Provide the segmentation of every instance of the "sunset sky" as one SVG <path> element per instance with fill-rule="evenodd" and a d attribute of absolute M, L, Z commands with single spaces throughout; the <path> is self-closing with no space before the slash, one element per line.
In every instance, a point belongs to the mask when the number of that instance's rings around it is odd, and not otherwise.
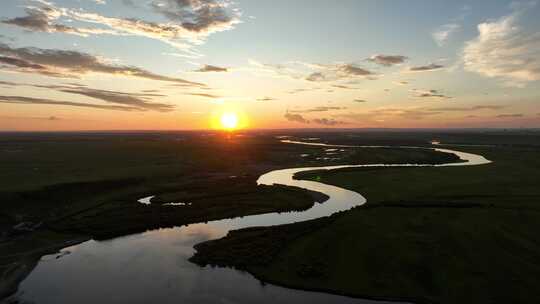
<path fill-rule="evenodd" d="M 363 0 L 322 1 L 191 0 L 3 0 L 0 5 L 0 130 L 30 130 L 207 129 L 221 112 L 236 113 L 246 128 L 344 128 L 367 127 L 377 128 L 456 127 L 540 127 L 540 3 L 486 0 L 480 1 L 397 1 Z"/>

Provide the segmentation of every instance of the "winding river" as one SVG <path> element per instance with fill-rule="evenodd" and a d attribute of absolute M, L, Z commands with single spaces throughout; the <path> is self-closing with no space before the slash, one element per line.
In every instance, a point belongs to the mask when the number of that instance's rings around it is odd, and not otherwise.
<path fill-rule="evenodd" d="M 352 167 L 378 167 L 433 166 L 422 164 L 401 164 L 397 165 L 371 164 L 295 168 L 272 171 L 261 176 L 257 183 L 268 185 L 281 184 L 303 188 L 326 194 L 330 198 L 323 203 L 316 203 L 307 211 L 256 215 L 194 224 L 173 228 L 155 230 L 105 241 L 89 241 L 62 249 L 59 254 L 44 256 L 33 271 L 20 285 L 16 298 L 23 302 L 42 304 L 85 303 L 196 303 L 281 303 L 380 303 L 384 302 L 352 298 L 322 293 L 290 289 L 268 284 L 262 284 L 250 274 L 227 268 L 200 267 L 187 261 L 194 253 L 193 245 L 208 240 L 222 238 L 231 230 L 255 226 L 279 225 L 318 218 L 364 204 L 367 200 L 358 193 L 318 182 L 293 179 L 294 174 L 303 171 Z M 442 164 L 434 166 L 457 166 L 486 164 L 490 161 L 479 155 L 444 149 L 433 149 L 442 152 L 454 153 L 459 156 L 464 162 Z M 369 148 L 375 146 L 351 146 L 282 140 L 283 143 L 345 148 Z M 150 198 L 142 198 L 141 203 L 150 203 Z"/>

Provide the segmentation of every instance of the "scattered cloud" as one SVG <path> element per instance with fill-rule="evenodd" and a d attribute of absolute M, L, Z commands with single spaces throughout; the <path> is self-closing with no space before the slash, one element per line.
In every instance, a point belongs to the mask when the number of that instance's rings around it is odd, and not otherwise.
<path fill-rule="evenodd" d="M 412 89 L 411 91 L 414 93 L 414 97 L 426 98 L 430 98 L 432 97 L 448 99 L 452 98 L 441 93 L 437 90 L 434 89 L 428 90 Z"/>
<path fill-rule="evenodd" d="M 540 80 L 540 32 L 529 33 L 525 31 L 516 23 L 522 11 L 517 11 L 512 14 L 501 18 L 495 21 L 485 22 L 478 25 L 478 36 L 474 39 L 467 42 L 463 51 L 462 58 L 465 70 L 477 73 L 487 77 L 502 79 L 505 85 L 522 87 L 529 82 Z"/>
<path fill-rule="evenodd" d="M 6 44 L 0 43 L 0 62 L 15 68 L 17 72 L 36 73 L 53 77 L 76 78 L 89 73 L 98 73 L 116 76 L 125 76 L 142 78 L 152 80 L 170 82 L 184 85 L 197 86 L 203 86 L 203 84 L 189 81 L 182 79 L 156 74 L 134 66 L 120 65 L 113 64 L 102 58 L 86 53 L 74 51 L 52 49 L 30 48 L 13 48 Z"/>
<path fill-rule="evenodd" d="M 81 36 L 87 36 L 93 34 L 115 34 L 115 32 L 113 31 L 96 28 L 77 28 L 54 22 L 63 15 L 64 11 L 58 8 L 51 6 L 45 6 L 43 7 L 29 7 L 25 8 L 26 15 L 21 17 L 16 17 L 0 21 L 1 23 L 14 26 L 17 26 L 29 31 L 45 32 L 54 33 L 56 32 L 69 34 L 73 34 Z"/>
<path fill-rule="evenodd" d="M 378 64 L 384 66 L 391 66 L 404 63 L 408 58 L 408 57 L 400 55 L 385 55 L 380 54 L 376 55 L 373 55 L 367 60 Z"/>
<path fill-rule="evenodd" d="M 450 23 L 443 25 L 436 30 L 432 33 L 432 37 L 438 46 L 441 47 L 445 45 L 447 41 L 453 33 L 457 32 L 461 27 L 461 25 L 456 23 Z"/>
<path fill-rule="evenodd" d="M 524 114 L 501 114 L 496 116 L 498 118 L 519 118 L 524 117 Z"/>
<path fill-rule="evenodd" d="M 314 72 L 307 76 L 305 79 L 312 82 L 317 82 L 334 81 L 338 80 L 354 78 L 359 77 L 363 77 L 369 79 L 368 76 L 372 76 L 376 74 L 368 70 L 353 64 L 338 64 L 336 65 L 318 66 L 323 68 L 316 72 Z"/>
<path fill-rule="evenodd" d="M 53 121 L 57 121 L 62 120 L 62 119 L 56 116 L 47 116 L 43 117 L 37 116 L 0 116 L 0 119 L 25 120 L 38 120 Z"/>
<path fill-rule="evenodd" d="M 325 75 L 323 73 L 319 72 L 315 72 L 306 77 L 306 80 L 311 81 L 315 81 L 313 82 L 320 81 L 325 81 L 326 79 Z"/>
<path fill-rule="evenodd" d="M 47 68 L 41 65 L 37 64 L 36 64 L 23 60 L 17 58 L 11 57 L 0 56 L 0 64 L 2 64 L 14 66 L 21 68 L 27 68 L 37 70 L 44 70 Z"/>
<path fill-rule="evenodd" d="M 347 76 L 369 76 L 374 75 L 374 73 L 370 71 L 352 64 L 344 64 L 338 66 L 338 71 L 342 73 Z"/>
<path fill-rule="evenodd" d="M 184 93 L 187 95 L 197 96 L 201 97 L 212 98 L 221 98 L 222 96 L 212 94 L 204 93 Z"/>
<path fill-rule="evenodd" d="M 439 27 L 432 32 L 432 37 L 436 44 L 440 47 L 444 46 L 451 37 L 452 35 L 461 30 L 462 26 L 461 24 L 470 13 L 471 7 L 465 4 L 461 9 L 461 13 L 455 18 L 454 18 L 449 22 Z"/>
<path fill-rule="evenodd" d="M 153 111 L 166 112 L 174 110 L 174 105 L 154 102 L 152 100 L 153 97 L 164 97 L 165 95 L 154 93 L 156 92 L 130 93 L 117 91 L 97 89 L 90 88 L 84 85 L 74 83 L 70 83 L 63 85 L 45 85 L 9 82 L 0 81 L 0 85 L 5 85 L 14 87 L 21 86 L 32 87 L 42 89 L 48 89 L 63 93 L 80 95 L 123 106 L 127 106 L 129 108 L 119 108 L 115 105 L 113 108 L 101 107 L 104 109 L 139 111 Z M 82 106 L 80 103 L 64 102 L 63 105 Z"/>
<path fill-rule="evenodd" d="M 155 11 L 161 14 L 171 21 L 176 22 L 185 30 L 198 33 L 203 32 L 213 32 L 225 30 L 232 28 L 235 24 L 239 23 L 239 19 L 240 13 L 238 9 L 230 11 L 227 8 L 233 4 L 229 1 L 211 0 L 156 0 L 151 2 L 151 5 Z"/>
<path fill-rule="evenodd" d="M 291 110 L 288 112 L 293 113 L 305 113 L 320 112 L 324 112 L 336 110 L 342 110 L 346 109 L 346 107 L 326 106 L 319 106 L 313 108 L 301 110 Z"/>
<path fill-rule="evenodd" d="M 274 98 L 265 96 L 266 97 L 259 98 L 255 100 L 257 101 L 272 101 L 277 99 Z"/>
<path fill-rule="evenodd" d="M 304 124 L 308 124 L 312 123 L 320 125 L 329 126 L 344 125 L 349 123 L 343 121 L 337 120 L 330 118 L 315 118 L 311 120 L 305 118 L 303 115 L 299 114 L 292 113 L 288 111 L 287 111 L 284 116 L 288 121 L 301 123 Z"/>
<path fill-rule="evenodd" d="M 352 101 L 359 103 L 363 103 L 367 102 L 367 100 L 361 99 L 355 99 Z"/>
<path fill-rule="evenodd" d="M 16 86 L 20 84 L 12 82 L 6 81 L 0 81 L 0 85 L 7 86 Z"/>
<path fill-rule="evenodd" d="M 286 77 L 299 80 L 305 80 L 309 82 L 327 82 L 345 80 L 351 81 L 359 78 L 366 79 L 373 79 L 378 74 L 352 63 L 348 64 L 347 63 L 325 64 L 309 63 L 298 61 L 292 61 L 285 64 L 271 64 L 263 63 L 253 60 L 248 61 L 255 71 L 267 74 L 272 74 L 279 77 Z"/>
<path fill-rule="evenodd" d="M 298 93 L 312 91 L 318 90 L 321 88 L 296 88 L 298 89 L 294 89 L 286 92 L 289 94 L 296 94 Z"/>
<path fill-rule="evenodd" d="M 305 119 L 302 115 L 298 114 L 294 114 L 287 111 L 284 116 L 288 121 L 301 123 L 305 124 L 309 124 L 309 120 Z"/>
<path fill-rule="evenodd" d="M 337 114 L 338 117 L 342 117 L 361 122 L 378 122 L 383 121 L 387 119 L 392 119 L 397 117 L 406 119 L 411 120 L 419 120 L 432 116 L 440 114 L 441 112 L 432 111 L 421 109 L 410 109 L 388 108 L 383 108 L 364 112 L 357 112 Z"/>
<path fill-rule="evenodd" d="M 190 53 L 193 46 L 203 43 L 210 34 L 233 29 L 236 24 L 240 23 L 241 10 L 234 8 L 233 2 L 218 0 L 154 0 L 149 3 L 154 12 L 166 17 L 169 22 L 160 23 L 133 18 L 122 18 L 108 17 L 95 13 L 55 6 L 54 4 L 46 1 L 37 1 L 41 4 L 39 7 L 33 6 L 26 7 L 25 16 L 2 20 L 3 23 L 20 27 L 30 31 L 55 32 L 85 36 L 96 34 L 103 34 L 123 36 L 140 36 L 161 41 Z M 79 28 L 62 24 L 71 20 L 98 25 L 98 27 Z M 123 0 L 124 4 L 135 8 L 134 2 L 129 0 Z M 95 0 L 99 2 L 105 1 Z"/>
<path fill-rule="evenodd" d="M 173 111 L 174 106 L 169 104 L 151 102 L 150 97 L 157 95 L 153 94 L 127 93 L 115 91 L 95 89 L 83 87 L 72 87 L 70 88 L 60 88 L 59 91 L 66 93 L 81 95 L 93 98 L 112 103 L 120 104 L 136 108 L 141 111 L 148 110 L 163 112 Z"/>
<path fill-rule="evenodd" d="M 227 72 L 228 70 L 228 68 L 221 67 L 210 65 L 204 65 L 203 67 L 195 71 L 198 72 Z"/>
<path fill-rule="evenodd" d="M 432 63 L 431 64 L 420 66 L 414 66 L 409 68 L 409 71 L 414 72 L 422 72 L 439 70 L 443 68 L 444 68 L 444 66 L 440 64 Z"/>
<path fill-rule="evenodd" d="M 111 110 L 128 111 L 136 111 L 141 110 L 135 107 L 125 106 L 110 105 L 106 105 L 86 103 L 65 101 L 61 101 L 43 98 L 37 98 L 18 96 L 10 96 L 0 95 L 0 103 L 19 104 L 29 104 L 52 105 L 58 105 L 79 107 L 92 108 Z"/>
<path fill-rule="evenodd" d="M 348 86 L 339 84 L 330 85 L 332 86 L 332 87 L 340 89 L 355 89 L 355 88 Z"/>
<path fill-rule="evenodd" d="M 457 112 L 455 113 L 464 112 L 464 113 L 485 110 L 491 110 L 495 111 L 503 108 L 506 106 L 496 105 L 475 105 L 477 106 L 463 107 L 434 107 L 430 108 L 426 107 L 404 108 L 381 108 L 359 112 L 339 113 L 333 116 L 344 118 L 358 122 L 369 124 L 376 124 L 387 121 L 396 121 L 396 119 L 415 120 L 421 120 L 431 118 L 436 119 L 438 116 L 445 115 L 449 112 Z M 518 116 L 506 116 L 504 113 L 502 118 L 509 117 L 520 117 Z M 477 117 L 476 115 L 468 115 L 467 118 L 471 118 L 472 116 Z"/>
<path fill-rule="evenodd" d="M 321 125 L 329 126 L 344 125 L 349 123 L 343 121 L 337 120 L 330 118 L 316 118 L 312 120 L 313 123 Z"/>
<path fill-rule="evenodd" d="M 442 112 L 463 111 L 467 111 L 488 110 L 496 110 L 505 108 L 507 106 L 497 105 L 477 105 L 479 106 L 465 107 L 446 107 L 432 108 L 428 110 L 433 111 Z"/>

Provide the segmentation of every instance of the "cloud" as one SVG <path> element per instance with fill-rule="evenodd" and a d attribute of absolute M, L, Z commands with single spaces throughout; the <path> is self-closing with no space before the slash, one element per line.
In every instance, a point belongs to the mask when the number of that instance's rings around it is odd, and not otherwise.
<path fill-rule="evenodd" d="M 296 88 L 298 89 L 294 89 L 287 92 L 289 94 L 295 94 L 303 92 L 317 90 L 317 88 Z"/>
<path fill-rule="evenodd" d="M 519 118 L 524 117 L 524 114 L 501 114 L 496 116 L 498 118 Z"/>
<path fill-rule="evenodd" d="M 383 108 L 364 112 L 357 113 L 359 112 L 346 113 L 335 115 L 339 117 L 344 117 L 350 119 L 363 122 L 378 122 L 383 121 L 387 119 L 392 119 L 397 117 L 406 119 L 411 120 L 419 120 L 432 116 L 436 115 L 441 114 L 441 112 L 425 110 L 423 109 L 410 109 L 388 108 Z"/>
<path fill-rule="evenodd" d="M 284 116 L 288 121 L 301 123 L 305 124 L 309 124 L 309 120 L 305 119 L 302 115 L 298 114 L 294 114 L 292 113 L 286 112 Z"/>
<path fill-rule="evenodd" d="M 125 106 L 109 105 L 105 105 L 85 103 L 65 101 L 61 101 L 49 99 L 41 98 L 37 98 L 18 96 L 10 96 L 0 95 L 0 103 L 19 104 L 29 104 L 52 105 L 58 105 L 79 107 L 92 108 L 111 110 L 128 111 L 134 111 L 141 110 L 135 107 Z"/>
<path fill-rule="evenodd" d="M 285 93 L 291 94 L 295 94 L 305 92 L 320 90 L 323 89 L 320 87 L 314 87 L 310 88 L 299 88 L 288 91 Z"/>
<path fill-rule="evenodd" d="M 378 54 L 370 57 L 368 60 L 369 61 L 376 63 L 383 66 L 391 66 L 403 63 L 408 59 L 408 57 L 400 55 L 386 55 Z"/>
<path fill-rule="evenodd" d="M 465 107 L 446 107 L 432 108 L 428 110 L 433 111 L 442 112 L 455 111 L 466 111 L 487 110 L 496 110 L 501 109 L 506 107 L 507 106 L 495 105 L 477 105 L 479 106 Z"/>
<path fill-rule="evenodd" d="M 456 23 L 450 23 L 448 24 L 443 25 L 432 33 L 432 37 L 438 46 L 441 47 L 445 45 L 447 41 L 453 33 L 457 32 L 461 27 L 462 26 Z"/>
<path fill-rule="evenodd" d="M 26 68 L 38 70 L 44 70 L 47 68 L 41 65 L 37 64 L 36 64 L 22 60 L 17 58 L 11 57 L 0 56 L 0 63 L 3 64 L 14 66 L 21 68 Z"/>
<path fill-rule="evenodd" d="M 16 83 L 7 81 L 0 81 L 0 85 L 7 86 L 17 86 L 20 84 Z"/>
<path fill-rule="evenodd" d="M 213 98 L 221 98 L 222 96 L 212 94 L 204 93 L 185 93 L 185 95 L 189 95 L 202 97 Z"/>
<path fill-rule="evenodd" d="M 332 85 L 332 87 L 342 89 L 355 89 L 355 88 L 348 86 L 344 85 L 340 85 L 338 84 L 336 85 Z"/>
<path fill-rule="evenodd" d="M 425 108 L 383 108 L 360 112 L 339 113 L 333 116 L 347 118 L 348 119 L 360 122 L 374 124 L 386 121 L 395 121 L 396 119 L 415 120 L 421 120 L 432 117 L 435 119 L 437 115 L 444 115 L 448 112 L 471 112 L 483 110 L 498 110 L 503 108 L 506 106 L 494 105 L 475 105 L 477 106 L 463 107 L 447 107 Z"/>
<path fill-rule="evenodd" d="M 313 108 L 302 110 L 292 110 L 288 112 L 293 113 L 304 113 L 321 112 L 325 112 L 335 110 L 341 110 L 346 109 L 345 107 L 327 106 L 319 106 Z"/>
<path fill-rule="evenodd" d="M 174 110 L 174 105 L 153 102 L 151 97 L 162 97 L 166 95 L 158 94 L 153 92 L 141 93 L 130 93 L 117 91 L 97 89 L 90 88 L 84 85 L 74 83 L 70 83 L 63 85 L 45 85 L 9 82 L 0 81 L 0 84 L 11 86 L 24 86 L 37 88 L 54 90 L 63 93 L 80 95 L 97 99 L 110 103 L 113 103 L 129 107 L 129 109 L 120 108 L 123 110 L 142 111 L 152 110 L 151 111 L 167 112 Z M 67 105 L 75 105 L 74 103 L 64 104 Z M 110 109 L 118 109 L 116 106 Z M 77 102 L 76 106 L 80 106 Z"/>
<path fill-rule="evenodd" d="M 62 120 L 62 119 L 56 116 L 41 117 L 15 116 L 0 116 L 0 119 L 27 120 L 40 120 L 53 121 L 57 121 Z"/>
<path fill-rule="evenodd" d="M 266 97 L 259 98 L 255 100 L 257 101 L 272 101 L 277 99 L 274 98 L 265 96 Z"/>
<path fill-rule="evenodd" d="M 178 22 L 186 30 L 194 32 L 211 32 L 229 29 L 235 24 L 240 22 L 238 19 L 239 15 L 238 11 L 229 12 L 226 8 L 232 4 L 230 1 L 209 0 L 158 0 L 151 2 L 153 9 L 172 21 Z"/>
<path fill-rule="evenodd" d="M 60 14 L 62 13 L 53 8 L 47 7 L 40 8 L 36 7 L 27 7 L 25 10 L 26 16 L 2 20 L 1 23 L 18 26 L 24 28 L 28 30 L 48 32 L 59 31 L 64 31 L 68 28 L 60 25 L 55 25 L 51 24 L 51 21 L 57 19 Z"/>
<path fill-rule="evenodd" d="M 354 65 L 350 64 L 344 64 L 338 66 L 338 71 L 339 71 L 348 76 L 367 76 L 374 75 L 374 73 L 370 71 Z"/>
<path fill-rule="evenodd" d="M 452 98 L 441 93 L 437 90 L 432 89 L 430 90 L 425 90 L 413 89 L 410 91 L 414 92 L 414 97 L 427 98 L 435 97 L 439 98 L 443 98 L 448 99 Z"/>
<path fill-rule="evenodd" d="M 467 42 L 463 51 L 462 58 L 465 70 L 477 73 L 484 76 L 503 80 L 505 84 L 511 86 L 522 87 L 529 82 L 540 80 L 540 32 L 528 33 L 516 24 L 519 16 L 522 12 L 518 11 L 508 16 L 504 16 L 498 20 L 491 22 L 485 22 L 478 25 L 478 36 L 474 39 Z"/>
<path fill-rule="evenodd" d="M 157 74 L 148 71 L 134 66 L 118 65 L 112 64 L 107 62 L 103 59 L 89 54 L 76 51 L 59 50 L 55 49 L 25 48 L 12 48 L 6 44 L 0 43 L 0 55 L 3 58 L 2 63 L 18 68 L 16 71 L 30 73 L 36 73 L 54 77 L 75 78 L 88 73 L 96 73 L 107 74 L 115 76 L 127 76 L 174 83 L 193 86 L 203 86 L 203 84 Z"/>
<path fill-rule="evenodd" d="M 39 1 L 41 7 L 27 7 L 25 16 L 4 20 L 3 23 L 21 27 L 27 30 L 47 32 L 58 32 L 86 36 L 91 34 L 128 35 L 140 36 L 158 40 L 188 52 L 192 45 L 202 44 L 210 34 L 231 29 L 240 22 L 241 11 L 236 8 L 229 9 L 233 4 L 228 1 L 212 0 L 155 0 L 150 2 L 153 11 L 166 17 L 170 22 L 160 23 L 133 18 L 122 18 L 108 17 L 95 13 L 54 6 L 51 2 Z M 87 28 L 76 28 L 58 22 L 63 18 L 68 21 L 72 20 L 99 25 L 101 27 Z M 124 0 L 124 4 L 129 5 L 134 2 Z"/>
<path fill-rule="evenodd" d="M 149 99 L 150 96 L 157 96 L 154 94 L 149 94 L 129 93 L 97 89 L 68 87 L 66 88 L 60 88 L 59 91 L 66 93 L 81 95 L 112 103 L 115 103 L 125 105 L 142 110 L 149 110 L 163 112 L 173 111 L 175 105 L 151 102 Z"/>
<path fill-rule="evenodd" d="M 229 70 L 226 68 L 210 65 L 204 65 L 203 67 L 195 71 L 198 72 L 226 72 Z"/>
<path fill-rule="evenodd" d="M 333 81 L 345 79 L 358 77 L 362 77 L 367 78 L 367 76 L 372 76 L 376 74 L 368 70 L 358 66 L 351 64 L 338 64 L 334 65 L 321 66 L 322 68 L 320 71 L 311 73 L 305 79 L 312 82 L 316 82 Z"/>
<path fill-rule="evenodd" d="M 437 116 L 445 115 L 448 112 L 471 112 L 483 110 L 497 110 L 507 107 L 500 105 L 475 105 L 477 106 L 461 107 L 448 107 L 424 108 L 420 107 L 410 108 L 381 108 L 359 112 L 339 113 L 333 116 L 338 117 L 342 117 L 347 119 L 370 124 L 375 124 L 387 121 L 396 121 L 397 119 L 414 120 L 422 120 L 428 118 L 437 119 Z M 511 118 L 522 117 L 522 114 L 500 114 L 498 118 Z M 470 115 L 466 118 L 478 117 L 474 115 Z"/>
<path fill-rule="evenodd" d="M 362 103 L 367 102 L 367 100 L 361 99 L 354 99 L 353 101 L 358 103 Z"/>
<path fill-rule="evenodd" d="M 319 72 L 315 72 L 306 77 L 306 80 L 315 82 L 320 81 L 325 81 L 326 79 L 325 75 L 323 73 Z"/>
<path fill-rule="evenodd" d="M 359 78 L 372 79 L 376 74 L 366 69 L 351 63 L 351 64 L 344 63 L 328 64 L 309 63 L 298 61 L 293 61 L 282 64 L 273 64 L 263 63 L 250 59 L 249 62 L 255 71 L 268 74 L 269 73 L 279 77 L 286 77 L 299 80 L 302 79 L 311 82 L 327 82 L 343 80 L 354 80 Z"/>
<path fill-rule="evenodd" d="M 349 124 L 346 122 L 337 120 L 329 118 L 316 118 L 312 120 L 313 123 L 321 125 L 330 126 L 342 125 Z"/>
<path fill-rule="evenodd" d="M 432 37 L 437 45 L 440 47 L 444 46 L 451 36 L 460 30 L 461 30 L 462 26 L 461 24 L 470 13 L 471 7 L 465 4 L 461 9 L 461 13 L 457 17 L 452 19 L 451 21 L 446 24 L 442 25 L 432 32 Z"/>
<path fill-rule="evenodd" d="M 61 24 L 53 23 L 64 14 L 64 11 L 52 6 L 46 6 L 44 7 L 29 7 L 25 8 L 26 16 L 12 18 L 0 21 L 2 23 L 10 25 L 17 26 L 29 31 L 49 32 L 50 33 L 58 32 L 83 36 L 87 36 L 91 34 L 116 34 L 112 31 L 94 28 L 77 28 Z"/>
<path fill-rule="evenodd" d="M 284 116 L 288 121 L 301 123 L 304 124 L 308 124 L 312 123 L 327 126 L 343 125 L 348 123 L 346 122 L 337 120 L 329 118 L 314 118 L 314 119 L 310 121 L 300 114 L 291 113 L 288 110 Z"/>
<path fill-rule="evenodd" d="M 414 66 L 409 68 L 409 71 L 414 72 L 421 72 L 438 70 L 444 68 L 444 66 L 439 64 L 432 63 L 427 65 L 421 66 Z"/>

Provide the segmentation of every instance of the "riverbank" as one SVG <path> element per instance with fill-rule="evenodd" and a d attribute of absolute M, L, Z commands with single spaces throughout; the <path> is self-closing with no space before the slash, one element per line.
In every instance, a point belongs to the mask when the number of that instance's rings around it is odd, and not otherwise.
<path fill-rule="evenodd" d="M 137 202 L 135 197 L 115 200 L 48 221 L 34 231 L 20 232 L 10 236 L 5 236 L 0 245 L 3 253 L 0 257 L 2 278 L 0 286 L 0 298 L 5 297 L 15 292 L 18 285 L 34 267 L 41 256 L 57 252 L 61 249 L 92 239 L 103 240 L 159 228 L 187 225 L 193 223 L 255 214 L 309 209 L 315 201 L 327 200 L 321 194 L 285 186 L 272 187 L 256 185 L 252 178 L 236 178 L 238 179 L 210 180 L 204 184 L 199 184 L 193 189 L 194 185 L 174 190 L 179 191 L 157 196 L 150 205 L 143 205 Z M 165 198 L 185 201 L 188 197 L 191 204 L 183 206 L 166 205 L 169 200 L 162 201 Z M 203 188 L 208 190 L 201 193 Z"/>
<path fill-rule="evenodd" d="M 463 151 L 481 154 L 495 162 L 487 166 L 432 168 L 365 168 L 315 172 L 303 174 L 302 178 L 334 185 L 358 192 L 368 198 L 368 204 L 332 218 L 276 227 L 269 230 L 234 231 L 227 238 L 197 246 L 198 251 L 193 260 L 201 264 L 213 264 L 233 267 L 250 272 L 263 281 L 308 290 L 320 290 L 339 294 L 380 299 L 413 299 L 417 302 L 442 303 L 524 303 L 540 296 L 535 286 L 540 275 L 540 247 L 536 233 L 540 227 L 540 191 L 537 186 L 539 162 L 538 149 L 517 147 L 480 148 L 460 147 Z M 256 244 L 262 238 L 266 239 L 264 252 L 272 253 L 260 262 L 256 247 L 235 247 L 234 255 L 228 254 L 230 247 L 240 240 L 245 244 Z M 294 239 L 282 241 L 282 234 L 294 235 L 300 233 Z M 301 233 L 310 230 L 309 224 L 313 225 L 313 233 Z"/>
<path fill-rule="evenodd" d="M 13 271 L 13 262 L 32 268 L 39 256 L 56 249 L 60 241 L 95 239 L 107 239 L 158 228 L 177 226 L 190 223 L 262 213 L 304 210 L 313 204 L 313 193 L 282 187 L 263 187 L 254 185 L 256 178 L 263 172 L 281 167 L 343 164 L 353 160 L 357 163 L 410 163 L 419 161 L 429 163 L 456 161 L 455 156 L 426 149 L 373 148 L 367 149 L 340 149 L 338 157 L 326 157 L 337 153 L 323 148 L 281 144 L 272 137 L 240 137 L 236 139 L 188 140 L 173 133 L 172 137 L 146 137 L 100 139 L 75 138 L 72 143 L 63 136 L 61 140 L 46 138 L 44 143 L 26 141 L 10 143 L 17 146 L 21 154 L 2 160 L 6 168 L 13 168 L 6 176 L 24 174 L 26 167 L 11 167 L 20 158 L 33 166 L 33 175 L 23 184 L 13 183 L 13 179 L 3 180 L 13 190 L 0 193 L 6 203 L 2 207 L 2 227 L 22 226 L 25 230 L 8 230 L 0 244 L 1 251 L 10 253 L 2 259 L 2 272 L 7 275 L 28 273 Z M 149 206 L 137 203 L 137 199 L 150 194 L 158 194 Z M 53 149 L 44 155 L 55 155 L 52 150 L 63 153 L 63 158 L 48 159 L 39 151 Z M 24 252 L 36 247 L 48 249 L 32 255 L 29 263 Z M 72 158 L 72 154 L 91 160 L 80 164 Z M 167 203 L 190 203 L 176 207 Z M 81 169 L 90 171 L 88 175 L 80 174 Z M 103 160 L 97 151 L 106 152 Z M 102 179 L 90 180 L 99 173 Z M 325 199 L 315 195 L 316 202 Z M 313 157 L 303 157 L 306 153 Z"/>

